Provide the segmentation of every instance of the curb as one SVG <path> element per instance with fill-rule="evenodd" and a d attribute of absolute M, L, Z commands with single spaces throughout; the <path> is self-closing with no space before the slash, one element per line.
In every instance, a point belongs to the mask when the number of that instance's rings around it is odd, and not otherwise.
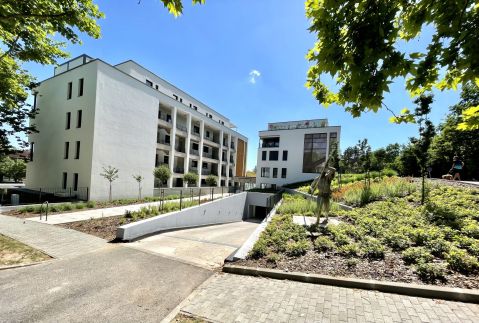
<path fill-rule="evenodd" d="M 311 274 L 296 272 L 285 272 L 280 270 L 261 268 L 257 268 L 225 264 L 222 272 L 241 275 L 257 276 L 283 280 L 289 280 L 316 284 L 329 285 L 341 287 L 380 291 L 381 292 L 392 293 L 410 296 L 449 300 L 479 304 L 479 290 L 473 290 L 457 288 L 441 287 L 422 285 L 380 281 L 351 278 L 337 277 L 315 274 Z"/>

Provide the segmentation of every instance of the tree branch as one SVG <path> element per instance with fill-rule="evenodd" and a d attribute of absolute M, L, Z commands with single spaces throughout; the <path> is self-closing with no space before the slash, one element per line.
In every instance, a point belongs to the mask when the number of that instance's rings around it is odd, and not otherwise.
<path fill-rule="evenodd" d="M 4 15 L 0 15 L 0 20 L 6 20 L 14 18 L 21 18 L 19 17 L 28 18 L 41 18 L 45 19 L 56 18 L 70 15 L 74 13 L 76 11 L 65 11 L 65 12 L 50 14 L 36 14 L 30 13 L 20 14 Z"/>
<path fill-rule="evenodd" d="M 389 108 L 388 107 L 386 104 L 382 103 L 383 106 L 390 112 L 391 112 L 393 116 L 397 118 L 397 115 L 393 112 L 395 111 L 393 111 Z"/>
<path fill-rule="evenodd" d="M 6 56 L 10 54 L 13 50 L 16 44 L 20 38 L 20 34 L 18 35 L 17 36 L 8 50 L 0 56 L 0 60 L 1 60 Z"/>

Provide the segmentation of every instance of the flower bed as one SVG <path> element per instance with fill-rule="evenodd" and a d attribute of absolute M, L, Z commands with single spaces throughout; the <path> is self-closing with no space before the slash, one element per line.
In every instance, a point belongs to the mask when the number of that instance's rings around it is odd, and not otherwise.
<path fill-rule="evenodd" d="M 334 210 L 343 223 L 318 229 L 314 227 L 307 228 L 294 224 L 292 220 L 293 215 L 312 211 L 301 206 L 304 202 L 297 198 L 287 197 L 278 211 L 279 215 L 272 220 L 255 245 L 243 265 L 259 266 L 332 275 L 384 280 L 444 285 L 467 288 L 479 288 L 479 190 L 459 188 L 441 185 L 430 188 L 428 203 L 423 206 L 419 205 L 420 196 L 417 190 L 403 197 L 393 197 L 400 194 L 393 194 L 380 197 L 385 201 L 377 201 L 350 211 Z"/>

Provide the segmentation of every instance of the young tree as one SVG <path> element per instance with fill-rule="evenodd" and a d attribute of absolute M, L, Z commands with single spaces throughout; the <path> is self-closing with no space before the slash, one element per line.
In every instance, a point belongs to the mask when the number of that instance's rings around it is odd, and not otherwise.
<path fill-rule="evenodd" d="M 357 117 L 366 111 L 377 111 L 385 106 L 383 102 L 385 92 L 389 92 L 391 83 L 397 78 L 406 78 L 406 88 L 413 96 L 417 96 L 436 87 L 440 89 L 456 89 L 458 84 L 464 85 L 471 81 L 479 83 L 478 45 L 479 33 L 479 12 L 476 1 L 431 1 L 427 0 L 409 1 L 394 0 L 390 1 L 320 1 L 306 0 L 306 15 L 311 21 L 310 32 L 317 35 L 317 42 L 307 55 L 308 60 L 313 63 L 308 73 L 307 85 L 313 88 L 313 93 L 320 102 L 326 105 L 336 103 L 345 106 L 345 110 Z M 399 42 L 415 42 L 425 26 L 433 26 L 433 34 L 426 50 L 422 52 L 409 52 L 409 46 L 399 46 Z M 337 93 L 330 90 L 320 77 L 327 74 L 340 84 Z M 469 111 L 478 117 L 479 111 Z M 479 117 L 472 122 L 479 122 Z"/>
<path fill-rule="evenodd" d="M 111 203 L 112 199 L 112 182 L 119 178 L 118 174 L 119 170 L 109 165 L 107 168 L 103 167 L 103 171 L 100 175 L 106 179 L 109 183 L 109 200 Z"/>
<path fill-rule="evenodd" d="M 419 139 L 413 139 L 412 143 L 415 147 L 414 151 L 420 168 L 422 180 L 422 185 L 421 204 L 424 204 L 426 195 L 425 186 L 426 169 L 429 161 L 429 148 L 435 134 L 435 130 L 434 126 L 430 120 L 428 120 L 428 115 L 431 110 L 430 106 L 433 101 L 433 95 L 422 95 L 413 102 L 417 105 L 417 107 L 414 114 L 416 118 L 416 121 L 419 125 Z"/>
<path fill-rule="evenodd" d="M 212 187 L 217 185 L 217 177 L 213 175 L 208 175 L 205 180 L 205 181 L 207 185 L 208 186 Z"/>
<path fill-rule="evenodd" d="M 168 181 L 171 176 L 171 172 L 168 166 L 166 165 L 160 165 L 160 166 L 155 168 L 153 172 L 154 177 L 159 180 L 160 187 L 162 187 L 164 182 Z"/>
<path fill-rule="evenodd" d="M 1 174 L 12 179 L 16 182 L 18 182 L 23 179 L 26 175 L 26 163 L 24 160 L 20 159 L 13 159 L 9 157 L 4 157 L 0 163 L 0 174 Z"/>
<path fill-rule="evenodd" d="M 142 176 L 138 174 L 139 175 L 133 175 L 133 177 L 138 184 L 139 194 L 139 198 L 137 199 L 141 200 L 141 191 L 142 189 L 141 184 L 144 178 L 143 176 L 142 178 Z"/>
<path fill-rule="evenodd" d="M 188 187 L 191 185 L 195 185 L 197 183 L 198 179 L 198 174 L 194 172 L 189 172 L 184 175 L 183 180 L 187 183 Z"/>
<path fill-rule="evenodd" d="M 3 0 L 0 4 L 0 123 L 0 157 L 12 150 L 12 144 L 9 138 L 16 138 L 17 142 L 23 145 L 25 144 L 17 134 L 35 131 L 34 125 L 30 126 L 26 124 L 26 120 L 35 116 L 26 102 L 28 95 L 28 90 L 32 90 L 35 86 L 34 79 L 23 67 L 25 62 L 33 62 L 41 64 L 55 64 L 58 59 L 68 57 L 67 53 L 61 49 L 65 46 L 65 40 L 73 44 L 81 43 L 77 33 L 84 33 L 91 37 L 98 38 L 100 34 L 100 29 L 95 20 L 104 17 L 92 0 L 30 0 L 26 1 L 10 0 Z"/>

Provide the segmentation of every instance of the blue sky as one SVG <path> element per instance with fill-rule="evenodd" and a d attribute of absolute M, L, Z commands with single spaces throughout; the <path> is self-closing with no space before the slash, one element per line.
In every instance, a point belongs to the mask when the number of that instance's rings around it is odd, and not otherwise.
<path fill-rule="evenodd" d="M 159 0 L 142 0 L 140 4 L 135 0 L 95 1 L 107 17 L 99 21 L 103 36 L 98 40 L 82 37 L 84 44 L 66 47 L 73 57 L 85 53 L 113 64 L 132 59 L 174 84 L 231 119 L 238 127 L 238 131 L 249 137 L 248 169 L 255 167 L 258 142 L 258 131 L 266 129 L 269 122 L 321 118 L 328 118 L 330 125 L 342 125 L 341 144 L 342 149 L 354 144 L 360 139 L 367 137 L 373 149 L 397 142 L 406 143 L 408 138 L 417 134 L 417 127 L 413 125 L 397 125 L 389 123 L 390 112 L 366 113 L 359 118 L 352 118 L 342 107 L 333 105 L 326 109 L 318 104 L 308 89 L 304 87 L 308 65 L 304 55 L 314 43 L 315 37 L 307 31 L 309 23 L 305 17 L 303 1 L 279 0 L 207 0 L 204 6 L 193 6 L 186 0 L 183 17 L 175 18 L 165 10 Z M 405 107 L 414 108 L 410 98 L 404 90 L 404 80 L 399 80 L 391 86 L 391 93 L 386 95 L 385 104 L 397 112 Z M 431 119 L 437 124 L 446 114 L 449 106 L 458 101 L 459 92 L 436 92 Z M 50 77 L 54 67 L 25 64 L 38 81 Z M 423 49 L 429 36 L 427 30 L 422 38 L 404 46 L 410 49 Z M 259 72 L 254 84 L 250 80 L 250 73 L 254 70 Z"/>

